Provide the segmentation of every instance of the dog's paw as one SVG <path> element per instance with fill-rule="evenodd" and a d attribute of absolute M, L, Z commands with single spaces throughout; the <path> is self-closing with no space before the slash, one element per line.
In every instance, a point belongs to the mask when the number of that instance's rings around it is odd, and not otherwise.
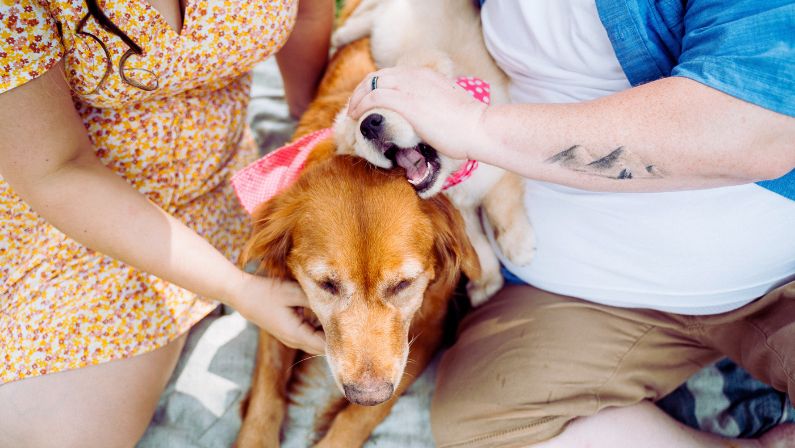
<path fill-rule="evenodd" d="M 363 26 L 359 26 L 356 23 L 344 25 L 335 30 L 331 37 L 331 46 L 338 49 L 353 42 L 354 41 L 369 36 L 369 31 Z"/>
<path fill-rule="evenodd" d="M 484 275 L 476 281 L 470 281 L 467 285 L 467 290 L 468 296 L 473 307 L 478 307 L 487 301 L 501 289 L 504 283 L 504 280 L 499 271 L 494 275 Z"/>
<path fill-rule="evenodd" d="M 332 33 L 331 41 L 333 48 L 338 48 L 371 35 L 375 20 L 377 16 L 379 5 L 383 0 L 362 0 L 350 16 Z"/>
<path fill-rule="evenodd" d="M 536 249 L 534 230 L 531 225 L 524 219 L 517 222 L 511 227 L 497 232 L 497 243 L 503 255 L 513 264 L 517 266 L 525 266 L 531 263 L 535 255 Z"/>

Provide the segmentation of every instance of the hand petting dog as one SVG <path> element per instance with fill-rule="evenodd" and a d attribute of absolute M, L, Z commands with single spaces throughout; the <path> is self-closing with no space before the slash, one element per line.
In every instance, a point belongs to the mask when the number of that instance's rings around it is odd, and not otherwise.
<path fill-rule="evenodd" d="M 289 281 L 280 281 L 247 274 L 244 278 L 237 283 L 236 291 L 232 294 L 236 297 L 235 307 L 244 317 L 277 338 L 288 347 L 298 349 L 308 353 L 321 354 L 325 352 L 325 340 L 322 330 L 316 329 L 305 320 L 298 310 L 309 306 L 307 297 L 297 283 Z"/>
<path fill-rule="evenodd" d="M 480 125 L 488 105 L 479 101 L 449 78 L 432 69 L 398 66 L 377 71 L 364 79 L 356 88 L 350 100 L 348 113 L 351 118 L 357 121 L 366 111 L 378 108 L 389 109 L 403 116 L 412 126 L 419 137 L 439 152 L 452 158 L 482 160 L 478 156 L 489 147 L 488 139 Z M 377 89 L 372 89 L 372 79 L 377 75 Z M 457 112 L 450 115 L 451 109 Z"/>

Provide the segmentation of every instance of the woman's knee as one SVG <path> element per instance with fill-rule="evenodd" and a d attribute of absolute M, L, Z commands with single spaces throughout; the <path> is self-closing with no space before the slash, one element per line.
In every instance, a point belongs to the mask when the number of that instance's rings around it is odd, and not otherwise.
<path fill-rule="evenodd" d="M 31 426 L 25 434 L 8 434 L 0 435 L 0 446 L 38 448 L 127 448 L 134 447 L 145 430 L 146 424 L 139 428 L 135 428 L 131 431 L 126 425 L 117 426 L 115 422 L 111 425 L 109 421 L 102 419 L 96 422 L 81 421 L 77 422 L 72 421 L 73 426 L 69 428 L 64 428 L 59 425 L 57 431 L 51 428 L 44 427 L 43 421 Z M 113 426 L 113 431 L 109 431 L 109 426 Z"/>
<path fill-rule="evenodd" d="M 145 430 L 154 409 L 137 406 L 125 410 L 125 403 L 97 403 L 103 400 L 99 394 L 82 398 L 79 403 L 75 403 L 75 397 L 69 392 L 61 393 L 57 390 L 50 390 L 51 398 L 42 398 L 35 385 L 21 385 L 31 380 L 24 380 L 19 382 L 0 386 L 0 447 L 73 448 L 81 448 L 130 447 L 134 446 Z"/>
<path fill-rule="evenodd" d="M 145 431 L 153 414 L 160 395 L 170 376 L 185 340 L 184 335 L 166 346 L 139 356 L 89 367 L 32 378 L 0 386 L 0 446 L 39 447 L 133 447 Z"/>

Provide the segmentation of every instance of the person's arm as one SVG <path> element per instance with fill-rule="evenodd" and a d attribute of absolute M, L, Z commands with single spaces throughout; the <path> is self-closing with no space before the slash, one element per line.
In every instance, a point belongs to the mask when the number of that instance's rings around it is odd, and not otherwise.
<path fill-rule="evenodd" d="M 20 197 L 48 222 L 81 244 L 206 297 L 221 300 L 288 344 L 316 353 L 323 352 L 323 338 L 300 320 L 290 306 L 306 306 L 306 298 L 296 285 L 258 277 L 244 273 L 201 237 L 151 202 L 118 175 L 103 165 L 96 156 L 85 129 L 73 105 L 62 71 L 61 62 L 40 77 L 0 95 L 0 174 Z"/>
<path fill-rule="evenodd" d="M 510 170 L 526 177 L 593 191 L 664 191 L 705 188 L 742 184 L 780 177 L 795 168 L 795 118 L 779 114 L 733 97 L 689 79 L 676 77 L 662 79 L 597 100 L 574 104 L 521 104 L 484 106 L 450 81 L 429 70 L 399 68 L 379 71 L 378 88 L 371 92 L 369 77 L 360 84 L 351 101 L 350 116 L 357 118 L 371 108 L 382 107 L 394 110 L 404 116 L 426 142 L 444 154 L 458 158 L 472 158 Z"/>
<path fill-rule="evenodd" d="M 291 114 L 296 117 L 301 116 L 315 95 L 316 89 L 325 69 L 328 59 L 330 40 L 334 17 L 334 0 L 299 0 L 296 23 L 290 37 L 281 50 L 277 53 L 276 58 L 284 83 L 286 100 Z"/>

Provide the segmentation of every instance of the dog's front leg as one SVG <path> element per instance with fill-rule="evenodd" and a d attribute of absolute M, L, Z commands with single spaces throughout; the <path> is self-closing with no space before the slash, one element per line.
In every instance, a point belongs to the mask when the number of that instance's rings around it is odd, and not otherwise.
<path fill-rule="evenodd" d="M 384 0 L 361 0 L 353 11 L 348 11 L 347 5 L 343 13 L 344 18 L 345 13 L 349 13 L 348 17 L 337 28 L 332 35 L 332 45 L 338 49 L 355 41 L 370 36 L 372 32 L 375 19 L 378 12 L 378 7 Z"/>
<path fill-rule="evenodd" d="M 504 281 L 500 271 L 500 264 L 485 235 L 478 214 L 476 207 L 460 207 L 459 211 L 465 223 L 466 232 L 472 246 L 477 254 L 481 269 L 481 276 L 477 279 L 470 279 L 467 285 L 467 291 L 471 304 L 476 307 L 484 303 L 496 293 L 502 286 Z"/>
<path fill-rule="evenodd" d="M 271 448 L 278 447 L 280 443 L 280 431 L 285 412 L 287 402 L 286 389 L 296 354 L 296 350 L 287 347 L 265 331 L 260 331 L 256 365 L 251 390 L 243 411 L 243 423 L 236 442 L 237 448 Z"/>
<path fill-rule="evenodd" d="M 373 431 L 388 415 L 397 400 L 423 371 L 428 364 L 439 347 L 442 338 L 441 323 L 437 328 L 425 327 L 423 331 L 412 344 L 408 362 L 401 382 L 394 394 L 389 400 L 376 406 L 363 406 L 349 403 L 335 418 L 325 436 L 313 448 L 336 448 L 343 447 L 350 448 L 361 447 L 367 440 Z"/>
<path fill-rule="evenodd" d="M 524 203 L 524 184 L 521 177 L 512 173 L 506 173 L 484 198 L 483 203 L 483 209 L 493 230 L 496 241 L 503 255 L 515 265 L 522 266 L 529 264 L 535 255 L 535 240 L 534 231 L 528 218 Z"/>

